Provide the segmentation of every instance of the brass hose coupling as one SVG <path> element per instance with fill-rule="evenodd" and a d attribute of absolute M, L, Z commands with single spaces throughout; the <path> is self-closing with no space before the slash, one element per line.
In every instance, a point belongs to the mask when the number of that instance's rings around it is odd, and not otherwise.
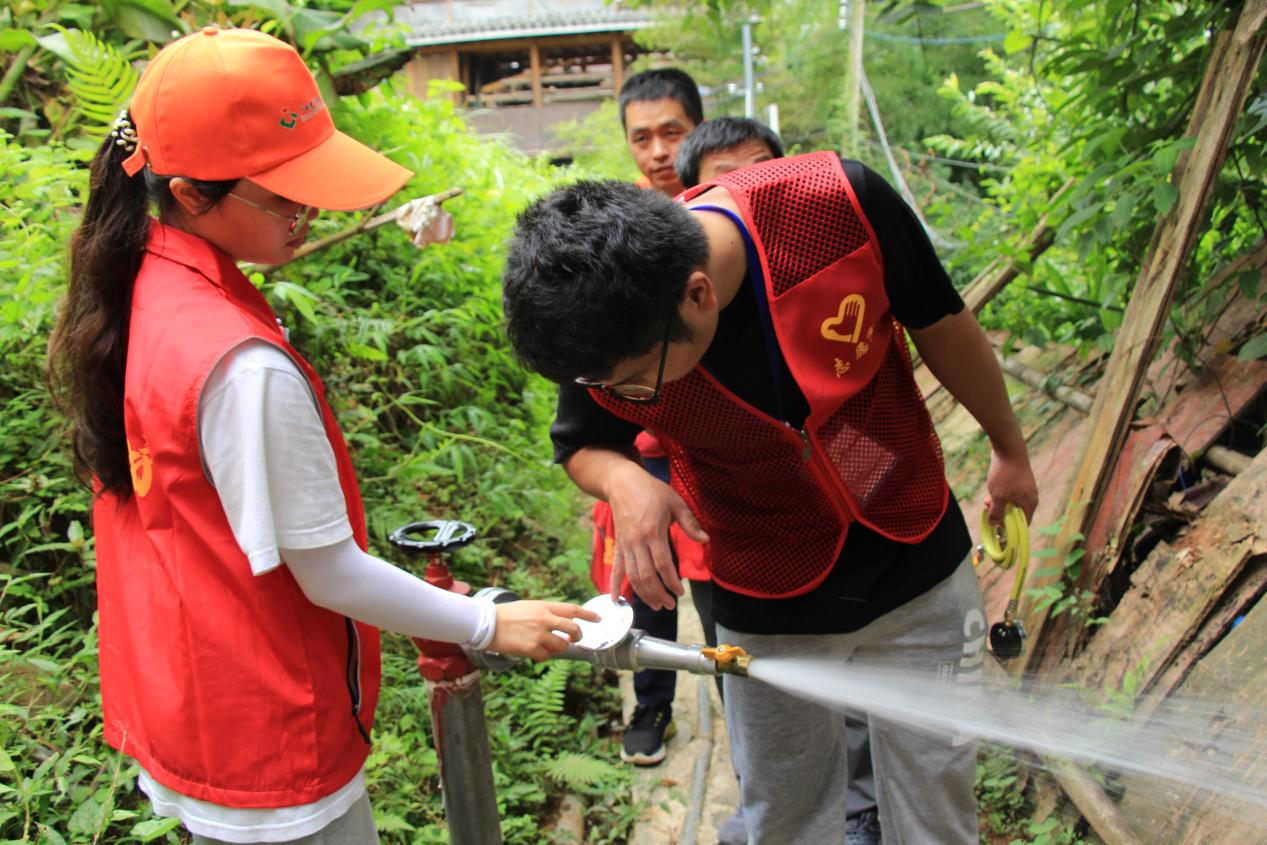
<path fill-rule="evenodd" d="M 715 647 L 706 647 L 702 649 L 702 654 L 715 662 L 719 674 L 724 673 L 748 677 L 748 669 L 751 658 L 741 647 L 724 644 L 720 644 Z"/>

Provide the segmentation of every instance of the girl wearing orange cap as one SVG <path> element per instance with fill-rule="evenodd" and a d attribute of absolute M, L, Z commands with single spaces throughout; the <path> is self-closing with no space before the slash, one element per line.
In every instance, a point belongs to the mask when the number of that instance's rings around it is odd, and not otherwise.
<path fill-rule="evenodd" d="M 379 682 L 378 628 L 543 659 L 567 645 L 553 630 L 579 638 L 577 618 L 598 619 L 576 605 L 526 601 L 497 605 L 444 592 L 367 553 L 364 512 L 349 456 L 315 372 L 292 347 L 270 306 L 236 267 L 236 262 L 278 263 L 289 258 L 306 237 L 313 208 L 352 209 L 380 203 L 405 184 L 411 173 L 335 130 L 313 78 L 293 48 L 258 31 L 207 29 L 169 44 L 146 68 L 133 100 L 92 163 L 91 194 L 72 244 L 69 292 L 50 346 L 49 381 L 70 418 L 77 468 L 94 484 L 99 606 L 99 655 L 106 740 L 141 764 L 140 784 L 159 814 L 179 817 L 199 842 L 376 843 L 363 775 Z"/>

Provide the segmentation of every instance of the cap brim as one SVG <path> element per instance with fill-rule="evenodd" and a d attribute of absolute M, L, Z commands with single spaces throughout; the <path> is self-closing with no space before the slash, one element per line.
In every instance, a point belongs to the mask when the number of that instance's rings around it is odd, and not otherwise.
<path fill-rule="evenodd" d="M 337 130 L 323 142 L 299 156 L 271 169 L 246 177 L 274 193 L 301 204 L 329 210 L 355 210 L 380 204 L 401 188 L 413 176 L 412 172 Z"/>

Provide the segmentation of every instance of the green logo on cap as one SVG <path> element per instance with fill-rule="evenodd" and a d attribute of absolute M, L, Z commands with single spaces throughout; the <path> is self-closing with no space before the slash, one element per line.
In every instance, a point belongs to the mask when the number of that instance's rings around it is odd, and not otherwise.
<path fill-rule="evenodd" d="M 282 111 L 284 116 L 279 122 L 283 128 L 292 129 L 295 127 L 298 121 L 299 117 L 298 113 L 287 108 L 283 108 Z"/>

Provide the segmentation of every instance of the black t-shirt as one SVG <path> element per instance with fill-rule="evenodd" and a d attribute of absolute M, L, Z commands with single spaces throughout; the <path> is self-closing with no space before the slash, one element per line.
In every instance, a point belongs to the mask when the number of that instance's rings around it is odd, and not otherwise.
<path fill-rule="evenodd" d="M 920 595 L 952 574 L 972 545 L 961 512 L 952 496 L 943 519 L 923 542 L 913 545 L 893 541 L 857 523 L 852 523 L 834 568 L 819 586 L 804 595 L 785 599 L 763 599 L 739 594 L 714 583 L 713 612 L 717 622 L 731 629 L 752 633 L 840 633 L 858 630 L 885 613 Z M 908 328 L 926 328 L 946 316 L 958 313 L 964 305 L 916 216 L 887 182 L 859 162 L 842 159 L 845 172 L 876 235 L 884 263 L 886 291 L 894 317 Z M 756 408 L 799 428 L 808 414 L 808 405 L 781 359 L 777 362 L 788 390 L 780 407 L 751 277 L 719 315 L 716 335 L 700 362 L 722 385 Z M 568 382 L 560 386 L 556 419 L 550 430 L 557 462 L 587 445 L 628 445 L 641 428 L 614 415 L 594 402 L 586 388 Z"/>

